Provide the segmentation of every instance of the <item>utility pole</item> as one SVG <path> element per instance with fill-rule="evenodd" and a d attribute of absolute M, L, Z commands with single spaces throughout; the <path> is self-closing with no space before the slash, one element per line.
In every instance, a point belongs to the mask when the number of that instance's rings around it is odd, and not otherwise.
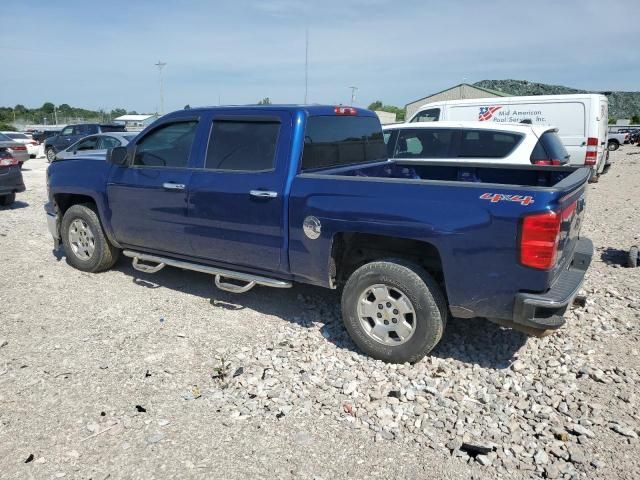
<path fill-rule="evenodd" d="M 160 60 L 155 64 L 154 65 L 159 68 L 158 69 L 159 73 L 160 91 L 160 115 L 164 115 L 164 101 L 163 82 L 162 69 L 168 64 L 165 62 L 161 62 Z"/>
<path fill-rule="evenodd" d="M 55 125 L 59 124 L 58 123 L 57 114 L 57 109 L 55 105 L 54 106 L 54 111 Z"/>
<path fill-rule="evenodd" d="M 358 88 L 354 86 L 351 86 L 347 88 L 350 88 L 351 90 L 351 106 L 354 106 L 356 97 L 356 92 L 358 89 Z"/>
<path fill-rule="evenodd" d="M 308 58 L 309 42 L 308 27 L 305 31 L 305 85 L 304 104 L 308 104 Z"/>

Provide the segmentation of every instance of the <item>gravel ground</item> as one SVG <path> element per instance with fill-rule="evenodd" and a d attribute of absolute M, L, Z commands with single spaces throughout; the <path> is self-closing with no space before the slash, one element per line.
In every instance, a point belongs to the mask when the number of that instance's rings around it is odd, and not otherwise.
<path fill-rule="evenodd" d="M 419 478 L 423 479 L 566 478 L 640 479 L 639 353 L 640 269 L 621 268 L 627 248 L 640 242 L 637 205 L 640 198 L 640 147 L 626 147 L 614 153 L 614 167 L 598 184 L 590 185 L 584 232 L 598 248 L 584 287 L 587 302 L 568 313 L 568 326 L 547 338 L 531 338 L 481 320 L 451 320 L 442 343 L 431 356 L 416 365 L 387 365 L 358 354 L 340 323 L 337 293 L 303 286 L 284 291 L 259 288 L 239 297 L 215 290 L 210 276 L 168 268 L 152 276 L 135 272 L 124 258 L 112 270 L 101 274 L 85 274 L 68 267 L 61 252 L 53 251 L 42 207 L 46 200 L 44 159 L 29 161 L 24 173 L 28 189 L 11 208 L 0 209 L 0 478 L 9 478 L 317 478 Z"/>

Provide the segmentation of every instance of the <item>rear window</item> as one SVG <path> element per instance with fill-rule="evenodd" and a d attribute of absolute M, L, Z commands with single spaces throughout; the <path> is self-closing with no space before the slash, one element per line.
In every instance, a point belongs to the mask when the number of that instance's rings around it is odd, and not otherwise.
<path fill-rule="evenodd" d="M 419 158 L 423 159 L 432 158 L 446 158 L 452 156 L 452 147 L 455 136 L 455 131 L 451 129 L 438 129 L 405 129 L 400 131 L 393 154 L 393 158 Z"/>
<path fill-rule="evenodd" d="M 1 133 L 0 134 L 0 141 L 12 141 L 12 139 L 5 135 Z"/>
<path fill-rule="evenodd" d="M 531 162 L 550 160 L 559 160 L 564 163 L 570 156 L 557 133 L 553 131 L 548 131 L 542 135 L 536 144 L 531 155 Z"/>
<path fill-rule="evenodd" d="M 21 139 L 19 140 L 30 139 L 25 134 L 17 133 L 8 133 L 5 135 L 9 137 L 12 139 Z"/>
<path fill-rule="evenodd" d="M 463 130 L 458 156 L 460 158 L 504 158 L 511 154 L 522 139 L 522 135 L 513 133 L 493 131 L 475 130 Z"/>
<path fill-rule="evenodd" d="M 368 162 L 387 158 L 386 149 L 380 124 L 378 119 L 374 117 L 342 116 L 313 116 L 308 119 L 306 130 L 302 163 L 302 170 L 307 170 Z"/>
<path fill-rule="evenodd" d="M 101 125 L 100 128 L 102 132 L 122 132 L 126 131 L 125 126 L 123 125 Z M 96 133 L 98 133 L 97 130 L 97 125 L 96 128 Z"/>

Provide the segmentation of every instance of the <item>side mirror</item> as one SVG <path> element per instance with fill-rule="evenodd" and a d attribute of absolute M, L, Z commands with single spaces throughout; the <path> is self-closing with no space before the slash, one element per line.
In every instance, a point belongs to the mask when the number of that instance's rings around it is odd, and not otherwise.
<path fill-rule="evenodd" d="M 126 147 L 119 146 L 121 147 L 116 147 L 108 150 L 106 156 L 106 161 L 111 164 L 115 165 L 124 166 L 127 162 L 127 156 L 128 152 Z"/>

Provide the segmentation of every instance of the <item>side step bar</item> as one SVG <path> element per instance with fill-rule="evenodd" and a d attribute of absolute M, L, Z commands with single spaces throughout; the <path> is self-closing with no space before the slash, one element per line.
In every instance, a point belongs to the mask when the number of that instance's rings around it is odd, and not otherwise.
<path fill-rule="evenodd" d="M 154 273 L 160 270 L 166 266 L 170 266 L 210 274 L 215 276 L 215 285 L 219 288 L 234 293 L 243 293 L 253 288 L 256 284 L 276 288 L 291 288 L 292 284 L 291 282 L 256 275 L 233 271 L 211 266 L 200 264 L 128 250 L 124 250 L 122 254 L 133 259 L 133 267 L 137 270 L 147 273 Z M 224 278 L 245 282 L 247 285 L 238 285 L 221 281 Z M 147 265 L 139 263 L 141 261 L 146 262 L 155 263 L 156 265 Z"/>

